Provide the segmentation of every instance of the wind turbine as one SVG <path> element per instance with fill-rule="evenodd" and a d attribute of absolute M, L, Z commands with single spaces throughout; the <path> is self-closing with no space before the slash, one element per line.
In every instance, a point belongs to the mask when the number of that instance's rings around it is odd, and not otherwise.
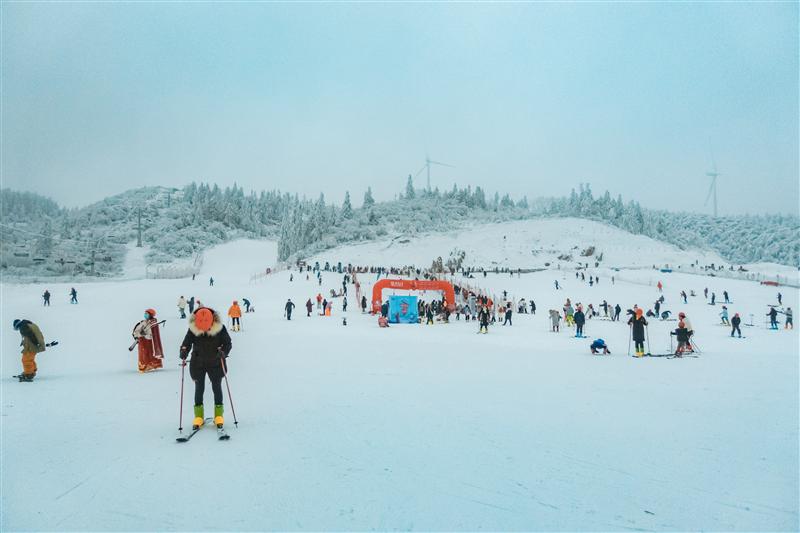
<path fill-rule="evenodd" d="M 708 202 L 711 197 L 713 192 L 713 214 L 714 218 L 717 218 L 717 177 L 721 174 L 718 173 L 712 150 L 711 154 L 712 164 L 712 172 L 706 172 L 706 176 L 711 177 L 711 182 L 708 194 L 704 204 L 704 206 L 708 204 Z"/>
<path fill-rule="evenodd" d="M 431 164 L 434 164 L 447 167 L 454 168 L 454 166 L 440 162 L 432 160 L 429 157 L 426 153 L 425 165 L 418 171 L 414 177 L 416 178 L 423 170 L 427 170 L 427 190 L 429 191 L 431 190 L 430 177 L 430 168 Z"/>

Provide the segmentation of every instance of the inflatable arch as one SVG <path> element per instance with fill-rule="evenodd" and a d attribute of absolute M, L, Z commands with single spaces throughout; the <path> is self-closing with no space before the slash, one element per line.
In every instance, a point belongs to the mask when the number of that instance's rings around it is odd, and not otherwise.
<path fill-rule="evenodd" d="M 383 301 L 381 292 L 385 289 L 394 289 L 416 291 L 430 290 L 437 291 L 441 291 L 444 295 L 447 305 L 451 312 L 455 309 L 455 295 L 453 286 L 449 281 L 435 280 L 415 280 L 393 279 L 381 279 L 374 284 L 372 298 L 372 313 L 379 313 Z"/>

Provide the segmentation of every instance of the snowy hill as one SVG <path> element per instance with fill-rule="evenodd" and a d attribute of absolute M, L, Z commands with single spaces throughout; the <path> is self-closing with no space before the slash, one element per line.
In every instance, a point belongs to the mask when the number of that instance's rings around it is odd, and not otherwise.
<path fill-rule="evenodd" d="M 599 222 L 573 218 L 550 218 L 507 222 L 497 224 L 475 225 L 460 230 L 422 235 L 404 235 L 368 243 L 342 246 L 316 255 L 309 261 L 329 261 L 333 264 L 341 260 L 345 266 L 350 260 L 355 265 L 367 265 L 376 258 L 382 258 L 389 265 L 414 265 L 419 268 L 428 268 L 438 256 L 446 260 L 451 253 L 465 252 L 463 266 L 490 269 L 497 267 L 515 269 L 568 268 L 589 262 L 592 267 L 598 260 L 603 267 L 646 267 L 695 263 L 704 264 L 720 264 L 725 261 L 713 252 L 698 250 L 681 250 L 674 246 L 640 235 L 635 235 Z M 592 255 L 581 255 L 590 251 Z"/>
<path fill-rule="evenodd" d="M 19 371 L 19 336 L 6 323 L 1 332 L 2 404 L 2 530 L 614 530 L 798 530 L 798 332 L 766 329 L 764 313 L 781 290 L 784 307 L 798 308 L 798 290 L 749 282 L 662 272 L 666 309 L 690 315 L 702 353 L 697 359 L 629 358 L 629 329 L 626 324 L 593 318 L 587 325 L 588 339 L 576 339 L 571 327 L 552 334 L 545 311 L 572 302 L 651 306 L 659 294 L 652 269 L 588 269 L 601 278 L 593 287 L 575 278 L 573 269 L 456 278 L 490 294 L 535 300 L 538 314 L 514 314 L 512 326 L 492 325 L 488 335 L 477 335 L 475 322 L 377 327 L 374 317 L 355 311 L 354 285 L 349 285 L 350 307 L 342 313 L 342 299 L 336 297 L 333 316 L 305 315 L 305 300 L 341 287 L 342 275 L 323 271 L 321 281 L 283 270 L 252 283 L 249 276 L 275 261 L 275 243 L 237 241 L 210 249 L 198 279 L 107 281 L 77 284 L 79 305 L 68 304 L 69 283 L 2 284 L 2 316 L 32 319 L 57 346 L 37 356 L 38 374 L 33 383 L 18 383 L 9 376 Z M 468 260 L 514 264 L 541 246 L 536 262 L 576 246 L 596 246 L 609 264 L 692 261 L 697 257 L 597 224 L 576 220 L 569 224 L 535 221 L 341 248 L 319 258 L 368 265 L 425 264 L 462 243 Z M 218 443 L 212 430 L 203 429 L 189 444 L 176 444 L 181 380 L 177 352 L 187 328 L 174 307 L 179 295 L 195 296 L 224 314 L 233 299 L 249 298 L 257 308 L 234 335 L 228 377 L 239 428 L 225 389 L 226 421 L 232 440 Z M 144 375 L 136 372 L 136 355 L 127 351 L 132 326 L 150 306 L 164 319 L 165 369 Z M 702 289 L 731 295 L 730 312 L 743 315 L 745 339 L 730 338 L 728 327 L 718 326 L 720 305 L 708 305 Z M 675 322 L 651 320 L 647 344 L 654 354 L 668 352 Z M 608 341 L 612 356 L 590 356 L 587 343 L 598 336 Z M 194 385 L 186 375 L 182 422 L 188 425 Z M 282 316 L 287 297 L 298 305 L 290 322 Z M 47 287 L 54 296 L 52 307 L 42 307 L 39 296 Z M 198 512 L 197 494 L 208 495 L 214 503 Z M 367 295 L 376 276 L 364 274 L 359 278 Z M 680 290 L 697 293 L 684 305 L 677 296 Z M 180 502 L 164 495 L 186 494 Z"/>

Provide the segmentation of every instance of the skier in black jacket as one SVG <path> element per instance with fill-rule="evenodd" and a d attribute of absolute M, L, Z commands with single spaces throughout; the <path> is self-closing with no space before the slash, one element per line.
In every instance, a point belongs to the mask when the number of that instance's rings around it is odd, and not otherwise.
<path fill-rule="evenodd" d="M 585 315 L 582 309 L 582 306 L 578 305 L 576 311 L 573 315 L 573 319 L 575 323 L 576 327 L 576 337 L 583 337 L 583 328 L 585 324 Z"/>
<path fill-rule="evenodd" d="M 219 316 L 213 309 L 202 307 L 196 310 L 189 318 L 188 330 L 180 349 L 180 358 L 185 362 L 190 352 L 192 356 L 190 363 L 190 375 L 195 385 L 193 430 L 198 428 L 204 424 L 204 411 L 203 400 L 206 374 L 211 382 L 215 405 L 214 414 L 214 422 L 220 429 L 223 425 L 223 398 L 221 382 L 226 371 L 225 360 L 231 351 L 232 345 L 230 336 Z"/>
<path fill-rule="evenodd" d="M 732 329 L 730 336 L 733 337 L 735 332 L 738 332 L 738 337 L 741 338 L 742 336 L 740 328 L 741 319 L 739 314 L 737 312 L 730 321 Z"/>
<path fill-rule="evenodd" d="M 290 300 L 292 299 L 288 299 L 286 304 L 285 305 L 285 315 L 287 319 L 287 320 L 291 320 L 292 309 L 293 310 L 295 306 L 295 304 Z"/>
<path fill-rule="evenodd" d="M 643 311 L 641 308 L 637 308 L 634 315 L 629 319 L 628 323 L 631 327 L 631 335 L 635 345 L 636 356 L 640 357 L 644 356 L 644 343 L 646 338 L 645 333 L 645 328 L 648 324 L 643 315 Z"/>

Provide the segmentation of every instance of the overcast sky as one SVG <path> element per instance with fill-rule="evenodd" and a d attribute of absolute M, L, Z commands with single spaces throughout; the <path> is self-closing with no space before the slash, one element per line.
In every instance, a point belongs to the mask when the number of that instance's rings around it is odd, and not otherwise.
<path fill-rule="evenodd" d="M 719 213 L 798 212 L 798 3 L 414 4 L 2 3 L 2 186 L 43 193 L 68 206 L 83 205 L 144 184 L 178 186 L 201 180 L 259 190 L 275 188 L 340 201 L 349 189 L 357 205 L 370 184 L 377 199 L 391 199 L 424 164 L 425 155 L 456 167 L 432 167 L 432 186 L 471 185 L 527 197 L 562 195 L 586 181 L 598 194 L 606 189 L 651 207 L 702 211 L 709 186 L 712 147 L 720 175 Z M 424 186 L 424 171 L 415 183 Z"/>

